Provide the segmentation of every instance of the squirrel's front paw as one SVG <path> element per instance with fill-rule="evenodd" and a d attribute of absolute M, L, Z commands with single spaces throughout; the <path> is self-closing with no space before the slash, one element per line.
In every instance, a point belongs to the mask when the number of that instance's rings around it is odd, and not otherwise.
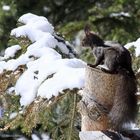
<path fill-rule="evenodd" d="M 97 67 L 95 65 L 91 64 L 87 64 L 87 66 L 94 68 Z"/>
<path fill-rule="evenodd" d="M 113 74 L 117 74 L 117 72 L 115 71 L 111 71 L 107 69 L 101 67 L 100 69 L 104 72 L 106 73 Z"/>

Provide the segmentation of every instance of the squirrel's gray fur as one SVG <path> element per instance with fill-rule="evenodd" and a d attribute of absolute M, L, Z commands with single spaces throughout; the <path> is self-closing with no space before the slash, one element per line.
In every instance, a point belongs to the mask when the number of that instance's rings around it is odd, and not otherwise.
<path fill-rule="evenodd" d="M 104 42 L 99 36 L 94 33 L 90 31 L 88 27 L 85 27 L 85 36 L 83 40 L 82 41 L 83 46 L 89 46 L 93 49 L 93 53 L 96 59 L 96 60 L 95 64 L 88 64 L 92 67 L 95 67 L 101 64 L 105 64 L 108 69 L 102 69 L 106 72 L 113 73 L 118 73 L 118 75 L 122 78 L 121 83 L 118 83 L 119 85 L 116 91 L 114 98 L 113 105 L 108 115 L 111 123 L 112 123 L 113 129 L 117 130 L 121 130 L 124 123 L 128 123 L 134 121 L 136 118 L 138 109 L 137 108 L 137 99 L 136 95 L 137 89 L 137 84 L 134 72 L 133 73 L 132 67 L 131 56 L 128 50 L 122 46 L 118 43 L 114 42 L 110 42 L 106 44 Z"/>

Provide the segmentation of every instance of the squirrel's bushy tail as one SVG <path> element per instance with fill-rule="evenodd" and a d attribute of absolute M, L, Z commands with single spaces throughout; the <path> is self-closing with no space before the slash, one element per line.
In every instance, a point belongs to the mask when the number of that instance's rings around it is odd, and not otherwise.
<path fill-rule="evenodd" d="M 113 106 L 109 114 L 109 118 L 111 121 L 113 127 L 114 127 L 113 129 L 117 130 L 121 130 L 122 126 L 124 123 L 128 123 L 134 121 L 136 119 L 137 111 L 138 111 L 137 106 L 137 99 L 136 95 L 137 89 L 137 83 L 136 79 L 134 75 L 132 76 L 128 75 L 125 71 L 122 71 L 118 73 L 120 75 L 122 79 L 120 81 L 123 83 L 119 83 L 120 86 L 118 86 L 115 94 Z"/>

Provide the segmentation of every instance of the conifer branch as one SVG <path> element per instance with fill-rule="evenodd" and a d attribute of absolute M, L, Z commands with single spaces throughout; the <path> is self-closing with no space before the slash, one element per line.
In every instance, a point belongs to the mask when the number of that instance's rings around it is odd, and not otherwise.
<path fill-rule="evenodd" d="M 69 134 L 68 140 L 72 140 L 72 133 L 74 125 L 74 120 L 76 112 L 77 101 L 76 103 L 77 99 L 77 95 L 78 94 L 74 93 L 74 98 L 73 102 L 74 100 L 73 105 L 73 109 L 71 119 L 70 129 Z"/>

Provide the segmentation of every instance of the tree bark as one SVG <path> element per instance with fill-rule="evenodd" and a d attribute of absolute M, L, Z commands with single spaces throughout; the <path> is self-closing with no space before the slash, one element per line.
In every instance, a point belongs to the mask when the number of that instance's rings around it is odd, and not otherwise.
<path fill-rule="evenodd" d="M 118 83 L 121 83 L 122 78 L 117 74 L 112 74 L 106 73 L 101 70 L 97 68 L 93 68 L 88 66 L 86 68 L 85 76 L 86 74 L 85 81 L 85 86 L 83 90 L 82 91 L 82 99 L 78 104 L 78 108 L 81 115 L 82 121 L 81 127 L 82 131 L 97 131 L 110 129 L 112 128 L 108 117 L 108 114 L 111 109 L 112 108 L 114 99 L 115 91 L 119 85 Z"/>

